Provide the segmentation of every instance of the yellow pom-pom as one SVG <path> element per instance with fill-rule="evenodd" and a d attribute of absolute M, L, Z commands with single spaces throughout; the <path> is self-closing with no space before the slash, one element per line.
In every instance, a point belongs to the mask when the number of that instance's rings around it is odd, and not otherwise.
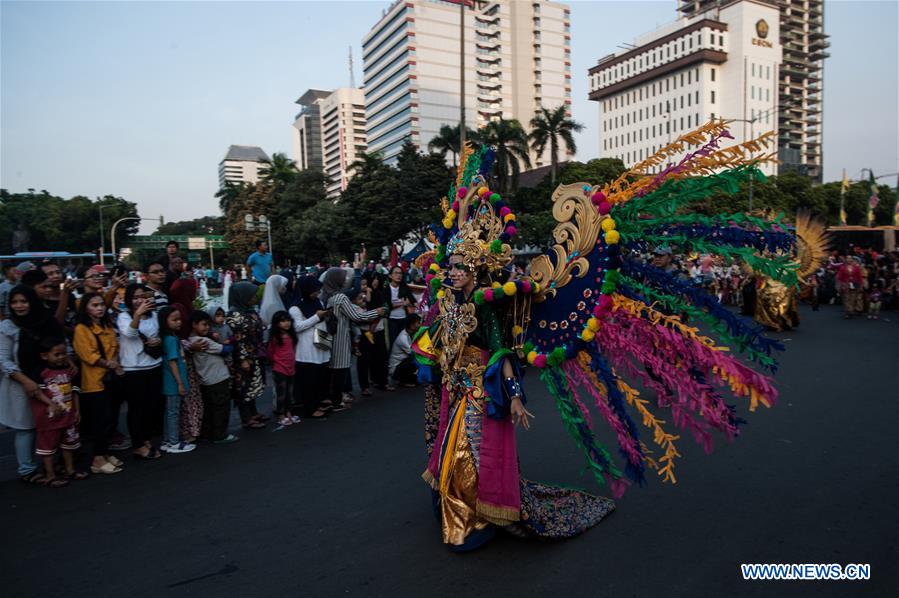
<path fill-rule="evenodd" d="M 507 282 L 502 286 L 504 293 L 508 296 L 515 295 L 517 288 L 514 282 Z"/>
<path fill-rule="evenodd" d="M 517 336 L 523 333 L 523 328 L 520 326 L 516 325 L 512 327 L 512 332 L 513 336 Z"/>
<path fill-rule="evenodd" d="M 595 318 L 590 318 L 587 322 L 587 328 L 594 333 L 599 330 L 600 326 L 600 321 Z"/>
<path fill-rule="evenodd" d="M 444 290 L 440 290 L 439 292 L 438 290 L 437 297 L 439 299 L 443 299 L 445 296 L 445 292 Z"/>
<path fill-rule="evenodd" d="M 429 269 L 431 272 L 435 272 L 435 273 L 439 271 L 439 267 L 436 263 L 432 263 L 431 265 L 430 263 Z"/>
<path fill-rule="evenodd" d="M 455 210 L 451 209 L 446 212 L 445 219 L 449 220 L 453 220 L 456 218 L 457 214 Z"/>
<path fill-rule="evenodd" d="M 482 197 L 489 193 L 489 189 L 485 186 L 483 186 L 478 189 L 478 194 L 481 198 Z"/>
<path fill-rule="evenodd" d="M 498 288 L 502 286 L 499 282 L 494 281 L 491 286 L 493 287 L 491 288 Z"/>
<path fill-rule="evenodd" d="M 454 223 L 453 220 L 449 219 L 444 219 L 442 223 L 445 229 L 452 229 Z"/>
<path fill-rule="evenodd" d="M 504 222 L 514 221 L 517 219 L 516 218 L 515 214 L 511 213 L 504 216 Z"/>
<path fill-rule="evenodd" d="M 602 221 L 601 225 L 603 232 L 608 232 L 616 228 L 616 223 L 614 219 L 610 218 L 607 218 Z"/>
<path fill-rule="evenodd" d="M 533 365 L 538 354 L 534 351 L 531 351 L 527 356 L 527 360 L 529 364 Z"/>
<path fill-rule="evenodd" d="M 595 332 L 588 329 L 584 329 L 581 334 L 581 339 L 587 342 L 591 342 L 595 337 Z"/>
<path fill-rule="evenodd" d="M 532 293 L 535 294 L 539 293 L 541 289 L 539 283 L 533 282 L 532 285 Z"/>
<path fill-rule="evenodd" d="M 620 241 L 620 236 L 619 232 L 615 230 L 610 230 L 612 231 L 606 232 L 604 237 L 607 244 L 616 244 Z"/>

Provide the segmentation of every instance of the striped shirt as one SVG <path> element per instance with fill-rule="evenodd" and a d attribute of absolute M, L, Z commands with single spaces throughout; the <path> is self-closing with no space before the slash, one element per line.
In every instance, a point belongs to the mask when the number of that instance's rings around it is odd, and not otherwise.
<path fill-rule="evenodd" d="M 380 318 L 379 314 L 376 310 L 364 311 L 353 304 L 345 294 L 339 293 L 328 299 L 328 308 L 332 309 L 337 321 L 337 331 L 333 339 L 330 367 L 334 369 L 342 369 L 351 367 L 351 329 L 352 323 L 370 322 Z"/>

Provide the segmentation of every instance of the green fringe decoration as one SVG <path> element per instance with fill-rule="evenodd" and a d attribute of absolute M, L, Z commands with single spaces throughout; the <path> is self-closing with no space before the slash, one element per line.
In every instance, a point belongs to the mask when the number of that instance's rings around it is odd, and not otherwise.
<path fill-rule="evenodd" d="M 674 215 L 663 218 L 639 219 L 632 221 L 619 222 L 617 228 L 621 233 L 638 231 L 665 225 L 690 224 L 699 224 L 711 227 L 728 225 L 732 222 L 741 227 L 749 225 L 757 227 L 760 231 L 771 231 L 775 225 L 784 226 L 781 221 L 785 214 L 779 214 L 775 219 L 770 221 L 763 218 L 752 216 L 741 212 L 741 213 L 708 216 L 700 214 L 690 214 Z"/>
<path fill-rule="evenodd" d="M 599 444 L 589 431 L 587 423 L 580 409 L 571 394 L 565 373 L 559 367 L 548 367 L 540 370 L 540 379 L 545 384 L 555 401 L 565 426 L 569 433 L 584 453 L 587 463 L 587 468 L 601 486 L 605 484 L 604 474 L 607 473 L 617 479 L 622 476 L 622 472 L 616 468 L 612 459 L 606 448 Z M 591 448 L 599 453 L 608 465 L 604 466 L 593 458 L 591 454 Z M 583 433 L 584 429 L 588 430 L 589 440 L 593 446 L 588 446 Z M 557 379 L 560 386 L 555 383 Z"/>

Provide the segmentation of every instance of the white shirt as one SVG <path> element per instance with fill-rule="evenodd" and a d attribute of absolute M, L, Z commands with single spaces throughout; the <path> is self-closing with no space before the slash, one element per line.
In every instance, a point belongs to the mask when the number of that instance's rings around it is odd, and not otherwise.
<path fill-rule="evenodd" d="M 119 361 L 124 371 L 133 371 L 144 370 L 159 366 L 162 362 L 162 358 L 152 358 L 144 352 L 143 342 L 139 335 L 141 333 L 148 338 L 159 337 L 158 321 L 154 313 L 150 318 L 142 318 L 137 331 L 130 326 L 132 319 L 131 314 L 123 311 L 118 314 L 117 325 L 119 332 Z"/>
<path fill-rule="evenodd" d="M 405 319 L 406 314 L 404 305 L 399 307 L 392 307 L 389 316 L 390 319 Z M 394 302 L 399 301 L 399 287 L 395 287 L 392 285 L 388 285 L 391 293 L 391 306 L 393 306 Z"/>
<path fill-rule="evenodd" d="M 330 362 L 330 351 L 318 348 L 314 343 L 314 329 L 327 330 L 326 324 L 315 313 L 309 318 L 305 318 L 298 307 L 293 306 L 288 311 L 292 318 L 298 338 L 295 353 L 295 362 L 319 364 Z"/>
<path fill-rule="evenodd" d="M 391 350 L 389 358 L 389 375 L 392 377 L 396 368 L 411 352 L 412 343 L 408 332 L 404 329 L 398 336 Z"/>

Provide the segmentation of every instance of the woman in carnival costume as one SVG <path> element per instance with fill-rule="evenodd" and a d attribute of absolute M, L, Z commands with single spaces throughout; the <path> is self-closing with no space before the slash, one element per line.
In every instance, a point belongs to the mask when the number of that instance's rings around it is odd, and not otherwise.
<path fill-rule="evenodd" d="M 777 369 L 772 353 L 783 345 L 762 336 L 762 328 L 724 308 L 716 299 L 673 274 L 635 258 L 650 247 L 669 244 L 745 262 L 757 272 L 795 286 L 794 235 L 768 222 L 743 214 L 708 216 L 691 213 L 689 207 L 720 191 L 736 192 L 741 182 L 762 175 L 755 166 L 775 159 L 765 149 L 775 141 L 772 133 L 725 149 L 718 146 L 730 137 L 724 121 L 714 121 L 679 138 L 614 181 L 601 187 L 582 184 L 558 186 L 552 197 L 556 244 L 529 264 L 527 277 L 516 277 L 505 269 L 511 262 L 510 242 L 516 233 L 516 215 L 484 182 L 492 167 L 493 151 L 465 149 L 457 178 L 443 204 L 443 222 L 431 228 L 438 248 L 427 277 L 431 309 L 414 343 L 421 381 L 426 382 L 425 437 L 430 459 L 422 478 L 431 485 L 444 543 L 457 552 L 477 548 L 500 529 L 518 536 L 565 538 L 585 531 L 615 509 L 612 499 L 529 481 L 520 476 L 514 426 L 530 427 L 521 374 L 526 367 L 547 387 L 568 431 L 583 452 L 594 479 L 618 498 L 631 483 L 644 484 L 647 468 L 673 484 L 678 436 L 669 425 L 686 430 L 709 452 L 714 430 L 732 440 L 742 422 L 723 395 L 748 399 L 750 411 L 775 404 L 777 393 L 770 378 L 750 368 L 744 360 L 772 373 Z M 589 402 L 614 432 L 623 466 L 593 437 L 594 418 Z M 702 322 L 717 338 L 708 338 L 673 314 L 686 314 L 691 322 Z M 640 396 L 634 381 L 654 392 L 654 398 Z M 644 441 L 632 415 L 651 432 Z"/>

